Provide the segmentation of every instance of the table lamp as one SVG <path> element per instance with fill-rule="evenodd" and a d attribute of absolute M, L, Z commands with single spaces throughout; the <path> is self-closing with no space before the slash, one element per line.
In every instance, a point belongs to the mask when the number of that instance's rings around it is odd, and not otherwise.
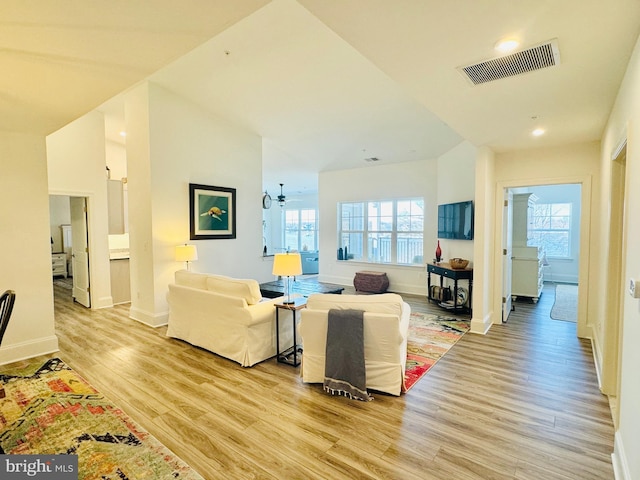
<path fill-rule="evenodd" d="M 190 262 L 194 261 L 198 259 L 197 250 L 196 245 L 191 245 L 184 244 L 175 247 L 175 260 L 181 262 L 186 262 L 186 270 L 190 271 Z"/>
<path fill-rule="evenodd" d="M 302 274 L 302 268 L 301 257 L 299 253 L 280 253 L 274 255 L 274 260 L 272 274 L 279 276 L 284 277 L 286 282 L 286 290 L 287 294 L 284 303 L 287 304 L 291 304 L 296 303 L 291 298 L 291 277 L 293 276 Z"/>

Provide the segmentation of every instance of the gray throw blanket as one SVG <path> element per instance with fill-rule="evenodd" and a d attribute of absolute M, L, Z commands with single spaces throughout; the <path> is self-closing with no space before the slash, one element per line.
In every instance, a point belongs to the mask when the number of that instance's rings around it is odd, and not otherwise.
<path fill-rule="evenodd" d="M 360 310 L 345 310 L 331 309 L 328 313 L 328 325 L 326 346 L 324 390 L 333 395 L 343 395 L 349 398 L 365 401 L 369 401 L 373 399 L 366 391 L 366 377 L 364 351 L 363 316 L 364 312 Z"/>

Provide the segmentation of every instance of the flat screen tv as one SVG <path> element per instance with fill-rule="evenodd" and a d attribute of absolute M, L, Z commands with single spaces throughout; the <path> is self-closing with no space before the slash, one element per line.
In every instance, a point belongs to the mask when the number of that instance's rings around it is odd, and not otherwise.
<path fill-rule="evenodd" d="M 474 214 L 472 201 L 467 201 L 455 203 L 438 205 L 438 238 L 445 239 L 473 240 L 474 226 Z"/>

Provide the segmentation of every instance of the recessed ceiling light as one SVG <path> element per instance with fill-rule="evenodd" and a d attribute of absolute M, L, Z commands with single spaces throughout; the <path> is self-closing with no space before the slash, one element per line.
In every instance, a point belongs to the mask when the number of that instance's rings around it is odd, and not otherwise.
<path fill-rule="evenodd" d="M 122 131 L 118 133 L 121 135 L 119 136 L 126 137 L 126 135 L 127 135 L 125 131 Z"/>
<path fill-rule="evenodd" d="M 514 39 L 503 39 L 499 41 L 495 44 L 495 49 L 501 53 L 507 53 L 512 51 L 516 49 L 519 45 L 519 41 Z"/>
<path fill-rule="evenodd" d="M 540 136 L 544 134 L 545 132 L 545 130 L 541 128 L 536 128 L 530 133 L 534 136 Z"/>

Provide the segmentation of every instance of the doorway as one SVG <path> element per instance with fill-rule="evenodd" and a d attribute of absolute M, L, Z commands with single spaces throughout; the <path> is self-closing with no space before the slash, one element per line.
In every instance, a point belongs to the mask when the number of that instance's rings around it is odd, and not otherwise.
<path fill-rule="evenodd" d="M 53 282 L 62 287 L 59 291 L 68 291 L 74 301 L 90 309 L 91 304 L 89 278 L 90 279 L 88 246 L 87 197 L 81 197 L 62 195 L 50 195 L 49 199 L 50 213 L 50 227 L 52 251 L 52 260 L 60 258 L 63 263 L 63 267 L 53 273 Z"/>
<path fill-rule="evenodd" d="M 627 146 L 625 139 L 612 155 L 611 173 L 610 233 L 607 257 L 608 258 L 606 307 L 607 317 L 603 328 L 604 334 L 602 368 L 602 392 L 609 396 L 610 404 L 612 411 L 614 424 L 617 426 L 619 418 L 618 400 L 619 396 L 622 332 L 621 323 L 625 290 L 626 273 L 622 259 L 626 257 L 625 226 L 626 168 Z"/>
<path fill-rule="evenodd" d="M 513 196 L 513 212 L 512 300 L 537 302 L 542 295 L 556 297 L 551 303 L 547 298 L 544 305 L 551 305 L 550 317 L 555 320 L 577 321 L 580 246 L 581 184 L 558 184 L 556 185 L 540 185 L 509 189 Z"/>
<path fill-rule="evenodd" d="M 587 325 L 587 310 L 588 266 L 590 245 L 588 233 L 590 228 L 591 176 L 558 179 L 557 183 L 549 183 L 532 181 L 525 185 L 510 182 L 498 182 L 496 194 L 496 238 L 502 238 L 508 221 L 502 201 L 508 191 L 514 196 L 511 272 L 513 305 L 517 311 L 519 302 L 537 303 L 541 296 L 545 296 L 545 306 L 551 296 L 555 297 L 555 287 L 560 284 L 577 286 L 577 298 L 584 299 L 574 309 L 577 337 L 587 337 L 589 332 Z M 503 308 L 505 291 L 504 286 L 507 266 L 503 254 L 503 242 L 495 247 L 495 285 L 502 287 L 496 291 L 493 303 L 496 312 Z M 522 268 L 529 273 L 520 273 L 517 261 L 528 266 Z M 516 198 L 520 199 L 524 205 L 519 211 L 516 207 Z"/>

